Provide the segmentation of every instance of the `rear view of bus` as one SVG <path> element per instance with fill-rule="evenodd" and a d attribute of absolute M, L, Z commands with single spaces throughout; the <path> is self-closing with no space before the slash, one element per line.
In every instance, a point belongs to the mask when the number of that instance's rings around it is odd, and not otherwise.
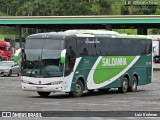
<path fill-rule="evenodd" d="M 71 31 L 61 32 L 56 32 L 36 34 L 27 37 L 26 41 L 25 50 L 22 51 L 22 57 L 21 70 L 22 74 L 21 79 L 22 89 L 26 91 L 33 91 L 37 92 L 40 96 L 44 97 L 48 96 L 52 92 L 66 92 L 75 97 L 81 97 L 84 91 L 94 92 L 94 90 L 104 91 L 106 92 L 112 88 L 116 88 L 123 93 L 129 91 L 133 92 L 137 91 L 137 86 L 146 84 L 151 83 L 152 73 L 152 44 L 151 39 L 146 36 L 130 35 L 122 35 L 112 31 L 87 30 Z"/>

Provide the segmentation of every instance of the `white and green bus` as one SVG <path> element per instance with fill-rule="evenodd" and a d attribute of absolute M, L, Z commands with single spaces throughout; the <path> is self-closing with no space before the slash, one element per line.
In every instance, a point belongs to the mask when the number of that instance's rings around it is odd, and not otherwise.
<path fill-rule="evenodd" d="M 52 92 L 65 92 L 75 97 L 81 97 L 84 91 L 92 92 L 95 90 L 106 91 L 112 88 L 116 88 L 123 93 L 130 91 L 132 92 L 137 91 L 137 86 L 146 84 L 151 83 L 152 75 L 152 43 L 151 39 L 146 36 L 134 35 L 122 35 L 112 31 L 85 30 L 73 31 L 59 32 L 42 33 L 31 35 L 26 38 L 25 50 L 22 51 L 21 77 L 21 81 L 22 89 L 26 91 L 36 91 L 40 96 L 44 97 L 48 96 Z"/>

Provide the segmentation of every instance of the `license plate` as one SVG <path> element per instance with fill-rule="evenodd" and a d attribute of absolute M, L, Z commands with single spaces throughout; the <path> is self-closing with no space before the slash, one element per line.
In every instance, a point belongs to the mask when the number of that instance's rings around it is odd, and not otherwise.
<path fill-rule="evenodd" d="M 36 87 L 38 91 L 39 89 L 39 91 L 43 90 L 43 87 Z"/>

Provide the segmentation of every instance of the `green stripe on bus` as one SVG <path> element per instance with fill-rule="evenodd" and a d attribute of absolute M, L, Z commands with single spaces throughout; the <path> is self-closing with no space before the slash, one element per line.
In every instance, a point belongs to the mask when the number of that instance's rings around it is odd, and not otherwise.
<path fill-rule="evenodd" d="M 130 63 L 134 60 L 136 56 L 104 56 L 106 57 L 102 57 L 102 58 L 98 64 L 95 71 L 94 70 L 93 80 L 94 78 L 94 83 L 96 84 L 100 84 L 104 82 L 109 80 L 114 77 L 120 73 L 125 69 L 127 68 Z"/>
<path fill-rule="evenodd" d="M 146 41 L 147 37 L 148 36 L 138 35 L 120 35 L 112 37 L 115 38 L 132 38 L 137 39 L 135 38 L 140 39 L 145 39 Z"/>

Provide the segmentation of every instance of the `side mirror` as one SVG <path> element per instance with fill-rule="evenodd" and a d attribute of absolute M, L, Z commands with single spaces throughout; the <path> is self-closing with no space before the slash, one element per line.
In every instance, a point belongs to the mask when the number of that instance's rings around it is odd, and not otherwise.
<path fill-rule="evenodd" d="M 65 63 L 66 55 L 66 49 L 62 50 L 60 58 L 60 63 L 64 64 Z"/>

